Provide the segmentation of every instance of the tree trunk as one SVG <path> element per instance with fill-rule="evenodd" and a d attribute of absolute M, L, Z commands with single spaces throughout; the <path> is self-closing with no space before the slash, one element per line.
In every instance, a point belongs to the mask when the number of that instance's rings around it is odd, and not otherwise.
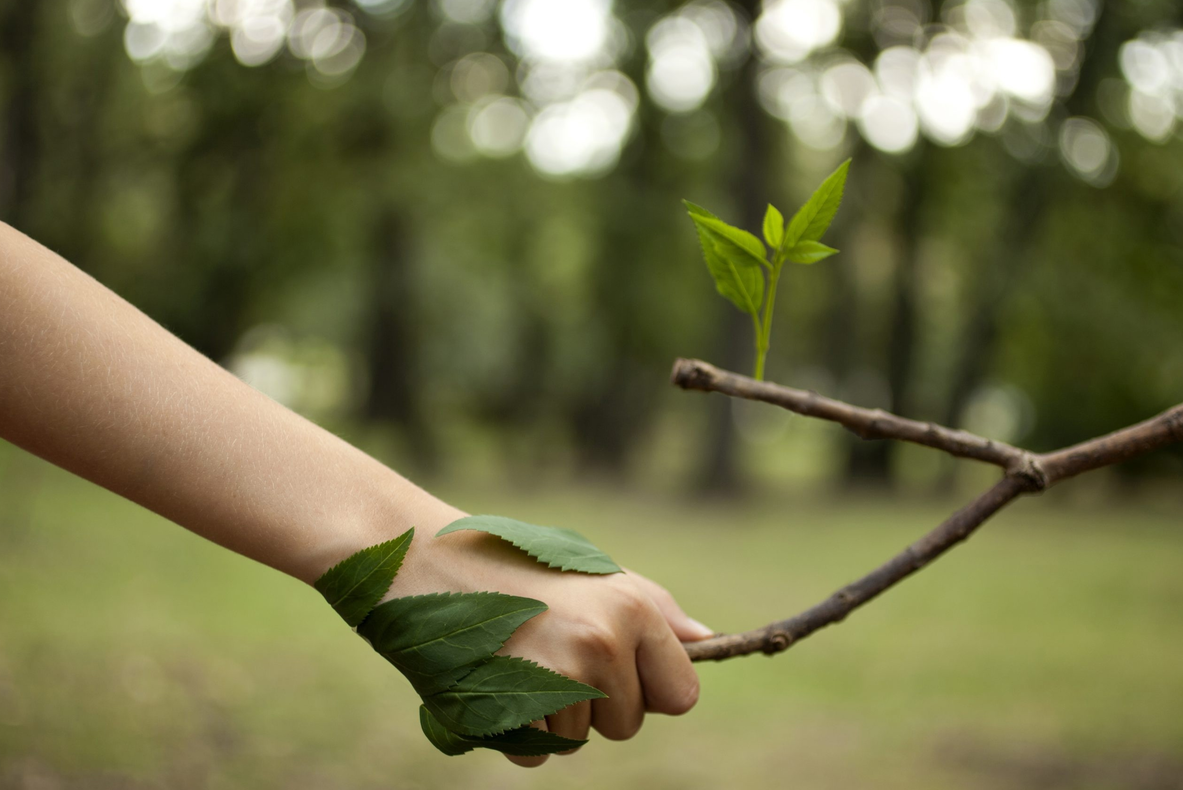
<path fill-rule="evenodd" d="M 39 15 L 43 7 L 41 3 L 24 0 L 9 0 L 0 19 L 0 52 L 4 57 L 8 91 L 2 119 L 3 126 L 0 159 L 0 218 L 26 233 L 35 234 L 37 230 L 29 225 L 33 220 L 32 204 L 35 175 L 40 152 L 38 132 L 38 77 L 42 71 L 36 64 L 34 47 L 39 38 Z"/>
<path fill-rule="evenodd" d="M 981 279 L 974 291 L 976 299 L 969 307 L 970 315 L 958 348 L 960 355 L 955 364 L 949 398 L 944 417 L 945 424 L 960 428 L 965 418 L 965 411 L 973 394 L 984 381 L 999 332 L 1001 308 L 1026 264 L 1030 264 L 1029 253 L 1038 225 L 1040 210 L 1046 198 L 1046 174 L 1032 167 L 1025 167 L 1006 197 L 1010 209 L 1007 219 L 990 252 L 981 265 Z"/>
<path fill-rule="evenodd" d="M 748 59 L 732 89 L 733 115 L 736 121 L 734 146 L 738 149 L 731 189 L 739 226 L 760 233 L 769 193 L 765 173 L 772 168 L 769 140 L 769 120 L 757 99 L 756 88 L 760 63 L 754 52 Z M 707 432 L 705 461 L 698 475 L 697 491 L 709 495 L 736 495 L 741 488 L 738 470 L 736 431 L 730 404 L 725 398 L 711 401 Z M 728 369 L 745 370 L 753 363 L 753 343 L 751 319 L 740 313 L 729 303 L 718 308 L 722 314 L 719 359 Z M 745 0 L 740 4 L 753 24 L 761 12 L 758 0 Z"/>
<path fill-rule="evenodd" d="M 949 397 L 943 418 L 947 426 L 962 427 L 971 396 L 983 383 L 998 339 L 1002 306 L 1021 278 L 1025 266 L 1035 265 L 1029 254 L 1034 245 L 1043 209 L 1050 197 L 1050 172 L 1037 166 L 1017 164 L 1013 165 L 1019 171 L 1005 200 L 1010 209 L 1005 222 L 981 267 L 982 279 L 975 291 L 977 299 L 969 308 L 970 314 L 959 349 L 961 354 L 955 365 Z M 1091 38 L 1089 55 L 1083 64 L 1076 87 L 1065 104 L 1072 115 L 1088 114 L 1092 110 L 1098 84 L 1108 73 L 1122 39 L 1113 9 L 1102 6 Z M 951 471 L 941 483 L 946 486 L 952 483 Z"/>
<path fill-rule="evenodd" d="M 409 247 L 406 230 L 407 224 L 394 208 L 386 207 L 379 213 L 374 227 L 370 274 L 370 309 L 367 344 L 368 388 L 364 412 L 368 419 L 393 423 L 403 431 L 415 466 L 421 473 L 431 473 L 436 468 L 438 459 L 432 435 L 425 422 L 418 396 L 420 389 L 417 373 L 417 341 L 414 335 L 415 328 Z"/>
<path fill-rule="evenodd" d="M 910 410 L 909 389 L 913 372 L 916 341 L 917 287 L 917 270 L 921 236 L 921 216 L 924 205 L 924 186 L 926 156 L 922 156 L 919 163 L 912 165 L 905 175 L 904 193 L 897 220 L 900 253 L 893 277 L 894 296 L 887 351 L 888 363 L 886 375 L 889 393 L 888 410 L 905 417 Z M 883 442 L 850 444 L 846 473 L 847 484 L 876 487 L 889 485 L 891 481 L 890 446 Z"/>

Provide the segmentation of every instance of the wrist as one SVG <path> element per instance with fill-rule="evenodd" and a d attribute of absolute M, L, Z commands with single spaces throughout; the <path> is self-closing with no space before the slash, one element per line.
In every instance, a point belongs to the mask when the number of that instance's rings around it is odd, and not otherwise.
<path fill-rule="evenodd" d="M 383 474 L 377 476 L 371 485 L 365 486 L 355 501 L 356 510 L 347 517 L 336 519 L 336 523 L 328 530 L 311 529 L 304 531 L 295 552 L 296 558 L 289 573 L 310 585 L 328 569 L 347 557 L 363 549 L 392 539 L 415 527 L 415 537 L 404 561 L 408 569 L 426 564 L 425 555 L 433 554 L 427 548 L 440 528 L 466 515 L 387 468 L 382 467 Z M 411 576 L 421 575 L 412 571 Z"/>

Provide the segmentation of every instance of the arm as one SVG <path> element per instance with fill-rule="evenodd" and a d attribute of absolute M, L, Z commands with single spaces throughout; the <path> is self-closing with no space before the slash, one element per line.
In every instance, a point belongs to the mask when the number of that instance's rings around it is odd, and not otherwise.
<path fill-rule="evenodd" d="M 455 519 L 455 511 L 356 449 L 254 390 L 180 341 L 135 308 L 56 255 L 5 225 L 0 227 L 0 436 L 70 471 L 118 493 L 219 544 L 308 582 L 352 548 L 376 542 L 388 532 L 406 530 L 416 518 L 423 527 Z"/>
<path fill-rule="evenodd" d="M 436 541 L 433 534 L 463 514 L 353 447 L 259 393 L 189 347 L 101 284 L 27 237 L 0 222 L 0 437 L 121 495 L 210 540 L 309 583 L 340 558 L 418 526 L 418 535 L 389 597 L 445 590 L 493 590 L 545 600 L 551 609 L 519 629 L 505 649 L 603 689 L 611 698 L 577 705 L 551 717 L 550 728 L 569 737 L 583 738 L 590 723 L 608 737 L 627 738 L 637 731 L 645 709 L 673 714 L 689 710 L 697 697 L 697 678 L 678 640 L 700 639 L 711 633 L 685 616 L 664 590 L 634 573 L 597 578 L 551 572 L 485 534 L 455 535 Z M 521 763 L 540 763 L 539 758 L 512 758 Z"/>

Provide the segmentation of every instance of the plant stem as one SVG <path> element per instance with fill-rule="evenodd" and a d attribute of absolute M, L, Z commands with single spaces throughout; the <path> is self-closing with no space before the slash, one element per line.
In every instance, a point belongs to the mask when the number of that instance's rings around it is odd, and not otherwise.
<path fill-rule="evenodd" d="M 752 316 L 756 345 L 756 354 L 755 367 L 753 378 L 759 381 L 763 381 L 766 350 L 763 341 L 763 333 L 759 316 L 753 314 Z"/>
<path fill-rule="evenodd" d="M 764 311 L 762 325 L 754 316 L 756 332 L 756 349 L 757 353 L 754 376 L 756 380 L 763 381 L 766 358 L 770 345 L 771 329 L 777 288 L 783 264 L 780 260 L 778 254 L 769 276 L 767 301 Z"/>

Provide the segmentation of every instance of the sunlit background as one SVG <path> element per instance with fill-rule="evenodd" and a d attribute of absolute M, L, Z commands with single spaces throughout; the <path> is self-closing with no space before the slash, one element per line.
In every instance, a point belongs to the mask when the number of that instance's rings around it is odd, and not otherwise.
<path fill-rule="evenodd" d="M 768 378 L 1044 450 L 1108 432 L 1183 400 L 1183 13 L 1175 1 L 692 0 L 0 0 L 0 218 L 60 252 L 246 381 L 469 509 L 576 526 L 633 568 L 651 571 L 719 629 L 741 629 L 807 604 L 908 542 L 991 477 L 918 448 L 871 444 L 770 408 L 671 390 L 666 375 L 675 356 L 697 356 L 745 373 L 752 366 L 750 324 L 714 293 L 681 198 L 755 231 L 769 201 L 790 213 L 840 160 L 854 157 L 845 203 L 826 241 L 842 253 L 783 277 Z M 936 569 L 793 655 L 705 668 L 703 710 L 626 745 L 602 744 L 528 776 L 479 755 L 444 761 L 419 738 L 407 690 L 341 635 L 313 598 L 3 444 L 0 449 L 0 787 L 778 787 L 795 775 L 805 787 L 1183 788 L 1183 617 L 1183 453 L 1161 453 L 1021 506 Z"/>
<path fill-rule="evenodd" d="M 1074 175 L 1097 187 L 1111 184 L 1121 162 L 1108 129 L 1134 130 L 1145 139 L 1163 144 L 1172 137 L 1180 111 L 1175 98 L 1183 87 L 1183 32 L 1147 9 L 1144 29 L 1128 31 L 1100 79 L 1090 79 L 1075 102 L 1089 42 L 1101 10 L 1096 0 L 1049 0 L 1017 8 L 1007 1 L 861 3 L 832 0 L 776 0 L 748 9 L 719 0 L 613 6 L 608 0 L 441 0 L 433 4 L 426 56 L 433 69 L 433 149 L 442 159 L 458 162 L 523 153 L 537 173 L 554 178 L 601 176 L 616 164 L 633 135 L 641 93 L 669 117 L 663 124 L 667 145 L 690 159 L 708 158 L 719 145 L 718 108 L 708 106 L 713 93 L 753 56 L 761 106 L 788 126 L 798 143 L 819 153 L 849 147 L 855 134 L 882 153 L 901 155 L 914 149 L 922 137 L 940 146 L 960 146 L 979 133 L 999 135 L 1007 153 L 1028 164 L 1057 154 Z M 74 0 L 68 10 L 76 33 L 93 37 L 119 25 L 127 57 L 142 65 L 164 64 L 172 74 L 153 78 L 155 93 L 178 86 L 184 73 L 201 65 L 223 36 L 234 59 L 244 67 L 303 64 L 312 84 L 327 87 L 346 82 L 366 55 L 368 28 L 381 37 L 416 24 L 413 0 L 360 0 L 345 8 L 292 0 L 124 0 L 117 9 L 105 0 Z M 677 127 L 690 125 L 707 140 L 679 151 Z M 646 65 L 632 78 L 618 69 L 643 58 Z M 1094 116 L 1071 114 L 1070 105 L 1087 103 Z M 387 62 L 392 52 L 371 56 Z"/>

